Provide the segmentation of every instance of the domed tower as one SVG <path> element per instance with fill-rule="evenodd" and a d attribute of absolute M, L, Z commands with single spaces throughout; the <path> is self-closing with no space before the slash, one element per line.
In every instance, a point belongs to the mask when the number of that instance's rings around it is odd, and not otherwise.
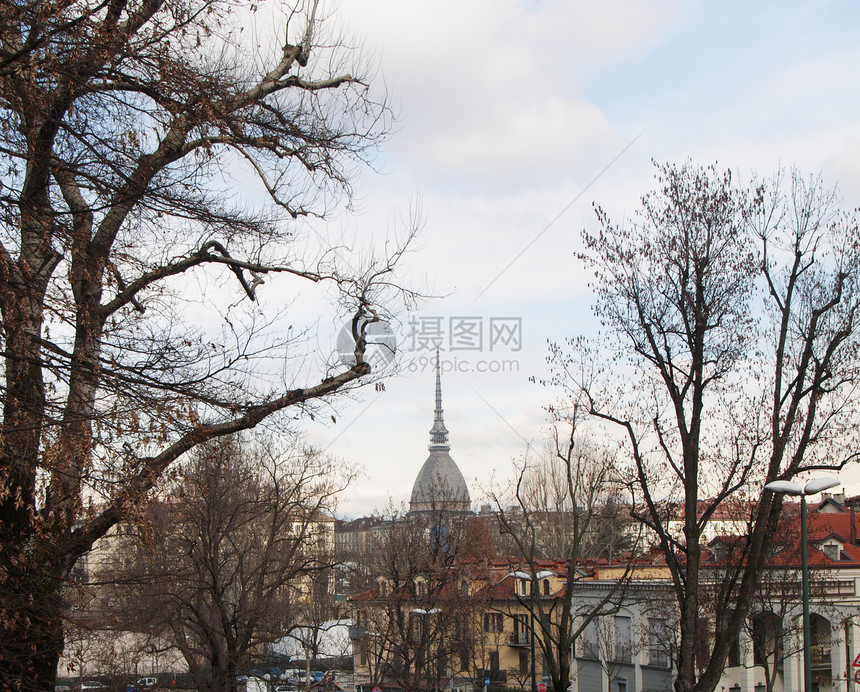
<path fill-rule="evenodd" d="M 436 400 L 433 425 L 430 432 L 429 456 L 419 471 L 414 484 L 410 501 L 410 512 L 444 511 L 449 512 L 469 512 L 471 508 L 471 500 L 464 477 L 449 453 L 448 431 L 444 425 L 441 394 L 441 382 L 439 353 L 437 348 L 436 363 Z"/>

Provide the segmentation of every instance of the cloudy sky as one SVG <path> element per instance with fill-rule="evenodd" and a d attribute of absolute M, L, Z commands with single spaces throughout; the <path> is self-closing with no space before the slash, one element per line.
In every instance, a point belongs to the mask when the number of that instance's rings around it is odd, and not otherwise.
<path fill-rule="evenodd" d="M 454 456 L 476 501 L 495 473 L 503 477 L 528 444 L 541 444 L 545 407 L 556 393 L 529 381 L 546 375 L 546 342 L 595 331 L 586 276 L 574 257 L 582 228 L 595 224 L 591 204 L 597 200 L 617 218 L 633 213 L 639 197 L 653 185 L 651 160 L 708 163 L 766 174 L 783 164 L 821 172 L 829 183 L 838 183 L 847 206 L 860 206 L 860 8 L 848 0 L 750 3 L 659 0 L 552 1 L 530 0 L 341 0 L 329 21 L 339 23 L 378 68 L 375 79 L 388 87 L 400 118 L 377 164 L 380 172 L 363 174 L 357 185 L 356 214 L 335 221 L 354 234 L 378 232 L 420 208 L 423 229 L 416 252 L 408 258 L 409 279 L 436 296 L 396 324 L 402 373 L 386 382 L 385 392 L 367 391 L 338 409 L 336 425 L 308 424 L 309 439 L 364 473 L 341 503 L 342 514 L 355 516 L 408 500 L 415 475 L 426 457 L 435 386 L 430 352 L 421 348 L 437 328 L 441 336 L 445 414 Z M 860 492 L 859 472 L 845 474 L 851 492 Z"/>

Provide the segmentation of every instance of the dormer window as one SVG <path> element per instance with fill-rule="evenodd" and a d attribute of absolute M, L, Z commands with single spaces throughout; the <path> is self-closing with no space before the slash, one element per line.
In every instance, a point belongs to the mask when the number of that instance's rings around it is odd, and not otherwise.
<path fill-rule="evenodd" d="M 830 559 L 836 561 L 840 560 L 840 548 L 838 544 L 832 543 L 828 543 L 824 545 L 823 544 L 822 549 L 825 555 Z"/>
<path fill-rule="evenodd" d="M 818 549 L 829 559 L 833 561 L 840 561 L 842 558 L 842 552 L 844 544 L 842 537 L 835 534 L 831 534 L 821 540 L 817 545 Z"/>

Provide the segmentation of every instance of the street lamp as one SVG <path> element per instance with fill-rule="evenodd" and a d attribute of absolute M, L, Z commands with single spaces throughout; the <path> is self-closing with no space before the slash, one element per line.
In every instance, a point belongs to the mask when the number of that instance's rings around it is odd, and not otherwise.
<path fill-rule="evenodd" d="M 806 496 L 816 494 L 840 484 L 838 479 L 830 477 L 822 477 L 811 481 L 802 487 L 796 483 L 788 481 L 774 481 L 764 485 L 765 490 L 800 497 L 801 507 L 801 534 L 802 580 L 803 626 L 804 668 L 804 692 L 812 692 L 811 661 L 811 646 L 809 604 L 808 550 L 807 541 L 807 517 Z"/>
<path fill-rule="evenodd" d="M 438 608 L 434 608 L 427 610 L 420 608 L 414 608 L 410 612 L 424 616 L 425 623 L 424 632 L 426 645 L 425 656 L 425 671 L 427 679 L 428 692 L 432 689 L 430 663 L 430 634 L 429 619 L 430 615 L 437 614 L 442 610 Z"/>

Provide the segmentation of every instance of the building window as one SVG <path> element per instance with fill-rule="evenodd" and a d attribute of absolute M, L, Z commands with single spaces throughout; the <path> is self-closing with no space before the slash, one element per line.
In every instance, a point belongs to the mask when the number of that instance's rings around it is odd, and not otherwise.
<path fill-rule="evenodd" d="M 767 637 L 765 617 L 763 615 L 753 616 L 752 624 L 753 661 L 755 665 L 764 665 L 767 661 Z"/>
<path fill-rule="evenodd" d="M 530 667 L 529 652 L 522 649 L 519 653 L 519 675 L 528 675 L 530 672 Z"/>
<path fill-rule="evenodd" d="M 491 651 L 489 659 L 490 661 L 490 668 L 493 673 L 497 673 L 499 670 L 499 651 Z"/>
<path fill-rule="evenodd" d="M 816 592 L 820 592 L 829 595 L 846 595 L 851 596 L 855 595 L 855 582 L 852 578 L 847 580 L 829 580 L 818 583 L 814 583 L 812 587 Z"/>
<path fill-rule="evenodd" d="M 528 620 L 529 616 L 526 614 L 516 614 L 512 616 L 513 622 L 513 630 L 511 643 L 517 645 L 524 645 L 529 643 L 529 633 Z"/>
<path fill-rule="evenodd" d="M 549 596 L 550 594 L 550 583 L 548 579 L 544 579 L 542 583 L 543 587 L 543 595 L 545 596 Z"/>
<path fill-rule="evenodd" d="M 528 579 L 517 579 L 517 591 L 518 595 L 522 596 L 526 596 L 530 595 L 531 591 L 531 581 Z"/>
<path fill-rule="evenodd" d="M 423 579 L 416 581 L 415 587 L 416 597 L 423 598 L 426 594 L 426 583 Z"/>
<path fill-rule="evenodd" d="M 616 692 L 627 692 L 627 678 L 623 678 L 619 677 L 620 678 L 616 678 Z"/>
<path fill-rule="evenodd" d="M 425 617 L 417 614 L 412 614 L 411 621 L 411 627 L 410 629 L 412 634 L 411 641 L 416 642 L 424 641 Z"/>
<path fill-rule="evenodd" d="M 470 650 L 468 646 L 464 644 L 461 644 L 458 649 L 460 666 L 460 670 L 469 670 L 471 662 L 470 655 Z"/>
<path fill-rule="evenodd" d="M 615 616 L 615 652 L 614 660 L 621 662 L 630 662 L 632 658 L 632 641 L 631 618 L 626 616 Z"/>
<path fill-rule="evenodd" d="M 600 659 L 597 625 L 596 618 L 588 622 L 580 639 L 580 656 L 584 658 L 595 659 Z"/>
<path fill-rule="evenodd" d="M 663 667 L 668 666 L 668 660 L 669 632 L 665 618 L 648 618 L 648 624 L 649 646 L 649 665 Z"/>
<path fill-rule="evenodd" d="M 741 658 L 740 655 L 740 646 L 739 637 L 736 636 L 733 640 L 730 647 L 728 655 L 727 664 L 728 667 L 732 667 L 739 666 Z"/>
<path fill-rule="evenodd" d="M 503 615 L 500 613 L 489 612 L 484 614 L 484 631 L 487 632 L 498 633 L 503 631 Z"/>

